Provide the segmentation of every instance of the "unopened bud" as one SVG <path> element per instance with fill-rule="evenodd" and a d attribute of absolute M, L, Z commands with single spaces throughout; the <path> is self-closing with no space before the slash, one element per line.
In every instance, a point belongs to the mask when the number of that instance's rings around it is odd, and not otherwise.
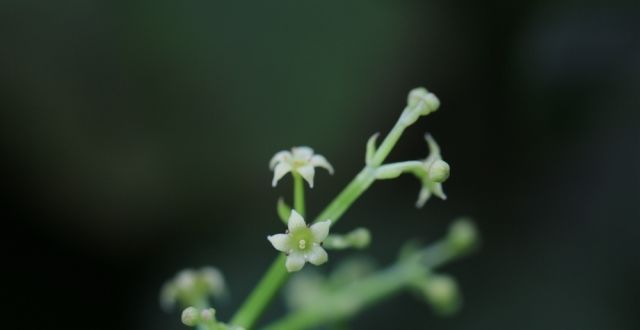
<path fill-rule="evenodd" d="M 194 307 L 189 307 L 182 311 L 181 319 L 183 324 L 193 327 L 194 326 L 199 322 L 199 310 Z"/>
<path fill-rule="evenodd" d="M 460 297 L 458 287 L 456 281 L 452 278 L 448 276 L 435 275 L 430 277 L 423 289 L 425 296 L 436 312 L 446 315 L 449 315 L 457 311 L 460 305 Z"/>
<path fill-rule="evenodd" d="M 324 247 L 328 249 L 336 250 L 340 250 L 350 248 L 362 249 L 367 247 L 370 243 L 371 239 L 371 235 L 368 229 L 364 228 L 358 228 L 345 235 L 341 235 L 335 234 L 329 235 L 324 242 Z"/>
<path fill-rule="evenodd" d="M 463 218 L 455 221 L 451 226 L 449 230 L 448 237 L 448 242 L 451 248 L 458 253 L 462 253 L 465 252 L 471 248 L 477 243 L 478 237 L 478 233 L 476 227 L 472 221 L 468 219 Z"/>
<path fill-rule="evenodd" d="M 431 165 L 428 172 L 429 178 L 431 180 L 438 183 L 441 183 L 447 180 L 450 174 L 450 167 L 448 163 L 442 160 L 435 160 Z"/>
<path fill-rule="evenodd" d="M 347 239 L 351 244 L 354 248 L 361 249 L 367 247 L 370 243 L 371 239 L 371 235 L 369 230 L 365 228 L 357 228 L 351 232 L 347 235 Z"/>
<path fill-rule="evenodd" d="M 216 320 L 215 315 L 217 314 L 216 313 L 215 309 L 211 308 L 207 308 L 209 309 L 205 309 L 200 312 L 200 319 L 204 322 L 212 322 Z"/>
<path fill-rule="evenodd" d="M 409 93 L 407 102 L 409 107 L 417 107 L 419 113 L 423 116 L 435 111 L 439 108 L 440 102 L 438 98 L 432 93 L 423 87 L 419 87 L 414 89 Z"/>

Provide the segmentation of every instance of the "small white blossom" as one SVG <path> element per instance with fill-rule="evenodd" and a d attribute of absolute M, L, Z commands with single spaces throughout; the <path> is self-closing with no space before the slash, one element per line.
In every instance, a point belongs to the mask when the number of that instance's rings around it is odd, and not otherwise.
<path fill-rule="evenodd" d="M 301 175 L 308 183 L 310 187 L 313 187 L 315 171 L 314 167 L 321 167 L 327 169 L 331 175 L 334 171 L 333 168 L 323 155 L 314 154 L 313 149 L 302 146 L 300 147 L 294 147 L 289 151 L 280 151 L 274 155 L 270 162 L 270 169 L 274 171 L 274 176 L 271 184 L 275 187 L 278 181 L 289 172 L 293 172 L 294 171 Z"/>
<path fill-rule="evenodd" d="M 177 304 L 184 307 L 197 304 L 204 300 L 208 299 L 209 297 L 220 298 L 224 297 L 226 293 L 226 286 L 224 278 L 222 274 L 216 267 L 204 267 L 198 270 L 188 269 L 182 270 L 172 279 L 166 282 L 163 286 L 160 295 L 160 303 L 164 310 L 169 311 Z"/>
<path fill-rule="evenodd" d="M 289 272 L 293 272 L 298 271 L 303 268 L 305 261 L 315 265 L 320 265 L 328 261 L 328 255 L 321 245 L 328 235 L 331 224 L 331 220 L 322 221 L 314 224 L 309 227 L 307 226 L 303 217 L 294 210 L 292 210 L 288 222 L 288 231 L 284 234 L 280 234 L 272 235 L 267 237 L 275 249 L 287 253 L 286 267 Z"/>
<path fill-rule="evenodd" d="M 194 326 L 199 322 L 199 310 L 194 307 L 191 306 L 183 310 L 181 317 L 182 323 L 185 325 L 193 327 Z"/>

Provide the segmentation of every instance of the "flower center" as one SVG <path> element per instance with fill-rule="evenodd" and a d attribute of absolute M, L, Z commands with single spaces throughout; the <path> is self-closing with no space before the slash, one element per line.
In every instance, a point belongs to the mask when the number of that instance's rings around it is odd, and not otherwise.
<path fill-rule="evenodd" d="M 312 233 L 310 229 L 306 227 L 299 228 L 295 230 L 291 233 L 291 238 L 295 249 L 302 251 L 308 251 L 312 246 L 313 241 L 314 243 L 314 238 Z"/>
<path fill-rule="evenodd" d="M 296 167 L 300 167 L 306 164 L 307 162 L 306 160 L 302 159 L 294 159 L 293 162 L 293 167 L 298 168 Z"/>

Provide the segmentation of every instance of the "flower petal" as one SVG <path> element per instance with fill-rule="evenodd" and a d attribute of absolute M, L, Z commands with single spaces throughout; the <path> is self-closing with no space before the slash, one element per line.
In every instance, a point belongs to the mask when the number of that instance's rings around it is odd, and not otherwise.
<path fill-rule="evenodd" d="M 285 265 L 288 272 L 293 272 L 298 271 L 303 268 L 305 262 L 305 258 L 303 254 L 300 252 L 296 251 L 292 251 L 287 257 Z"/>
<path fill-rule="evenodd" d="M 421 209 L 431 196 L 431 191 L 425 186 L 423 186 L 420 191 L 419 194 L 418 199 L 416 203 L 416 207 Z"/>
<path fill-rule="evenodd" d="M 291 167 L 288 163 L 282 162 L 280 162 L 275 166 L 273 179 L 272 182 L 272 186 L 276 186 L 277 182 L 285 175 L 289 172 L 291 171 Z"/>
<path fill-rule="evenodd" d="M 272 171 L 277 164 L 277 163 L 285 161 L 291 158 L 292 157 L 291 152 L 284 150 L 286 151 L 281 151 L 276 153 L 272 158 L 270 161 L 269 167 Z"/>
<path fill-rule="evenodd" d="M 314 242 L 319 243 L 320 243 L 325 240 L 328 235 L 330 226 L 331 226 L 331 220 L 327 220 L 325 221 L 317 222 L 310 227 L 314 237 Z"/>
<path fill-rule="evenodd" d="M 441 199 L 446 201 L 447 197 L 444 192 L 442 187 L 442 183 L 434 183 L 433 186 L 430 187 L 433 194 Z"/>
<path fill-rule="evenodd" d="M 292 208 L 288 221 L 288 228 L 290 232 L 292 232 L 298 228 L 305 227 L 306 227 L 306 224 L 302 216 L 293 209 Z"/>
<path fill-rule="evenodd" d="M 296 169 L 296 170 L 308 183 L 311 188 L 313 188 L 315 171 L 313 166 L 309 164 L 310 165 L 305 165 Z"/>
<path fill-rule="evenodd" d="M 312 248 L 311 252 L 306 256 L 307 260 L 314 265 L 320 265 L 328 261 L 328 255 L 324 249 L 318 244 L 316 242 Z"/>
<path fill-rule="evenodd" d="M 313 149 L 309 147 L 305 146 L 302 146 L 298 147 L 293 147 L 292 150 L 292 157 L 298 160 L 309 160 L 313 155 Z"/>
<path fill-rule="evenodd" d="M 291 250 L 290 241 L 290 236 L 286 234 L 275 234 L 277 235 L 272 235 L 267 237 L 267 238 L 271 243 L 276 250 L 283 252 L 288 252 Z"/>
<path fill-rule="evenodd" d="M 327 161 L 325 157 L 321 155 L 315 155 L 311 158 L 310 163 L 311 165 L 316 167 L 320 167 L 324 168 L 328 170 L 330 174 L 334 174 L 334 170 L 331 164 Z"/>

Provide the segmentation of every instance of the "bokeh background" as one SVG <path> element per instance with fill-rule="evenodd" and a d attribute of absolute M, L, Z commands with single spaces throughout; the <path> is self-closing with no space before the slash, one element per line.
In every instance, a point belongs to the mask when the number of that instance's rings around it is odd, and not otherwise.
<path fill-rule="evenodd" d="M 393 261 L 400 246 L 411 237 L 429 242 L 443 235 L 448 223 L 458 215 L 474 215 L 483 234 L 483 249 L 473 257 L 442 269 L 458 278 L 463 289 L 465 307 L 456 318 L 436 318 L 425 304 L 406 293 L 372 308 L 351 323 L 357 329 L 425 328 L 432 329 L 639 329 L 640 258 L 640 9 L 635 1 L 89 1 L 3 1 L 0 5 L 1 152 L 4 157 L 3 235 L 3 324 L 15 329 L 182 329 L 178 314 L 163 314 L 157 304 L 158 287 L 181 268 L 214 265 L 224 270 L 233 296 L 219 308 L 219 317 L 228 319 L 276 255 L 264 236 L 282 230 L 274 209 L 278 196 L 289 197 L 290 177 L 273 190 L 267 163 L 274 152 L 295 145 L 311 145 L 338 169 L 334 177 L 320 171 L 315 189 L 309 193 L 309 213 L 317 213 L 362 166 L 366 139 L 374 132 L 387 132 L 404 106 L 408 89 L 423 85 L 441 97 L 442 109 L 408 130 L 389 160 L 420 158 L 426 154 L 423 132 L 434 133 L 453 172 L 445 187 L 449 201 L 431 200 L 422 211 L 412 207 L 420 185 L 411 177 L 376 184 L 351 209 L 336 230 L 345 231 L 364 224 L 372 230 L 375 244 L 368 250 L 382 266 Z M 284 311 L 280 300 L 263 319 L 272 320 Z M 334 253 L 336 261 L 349 253 Z"/>

